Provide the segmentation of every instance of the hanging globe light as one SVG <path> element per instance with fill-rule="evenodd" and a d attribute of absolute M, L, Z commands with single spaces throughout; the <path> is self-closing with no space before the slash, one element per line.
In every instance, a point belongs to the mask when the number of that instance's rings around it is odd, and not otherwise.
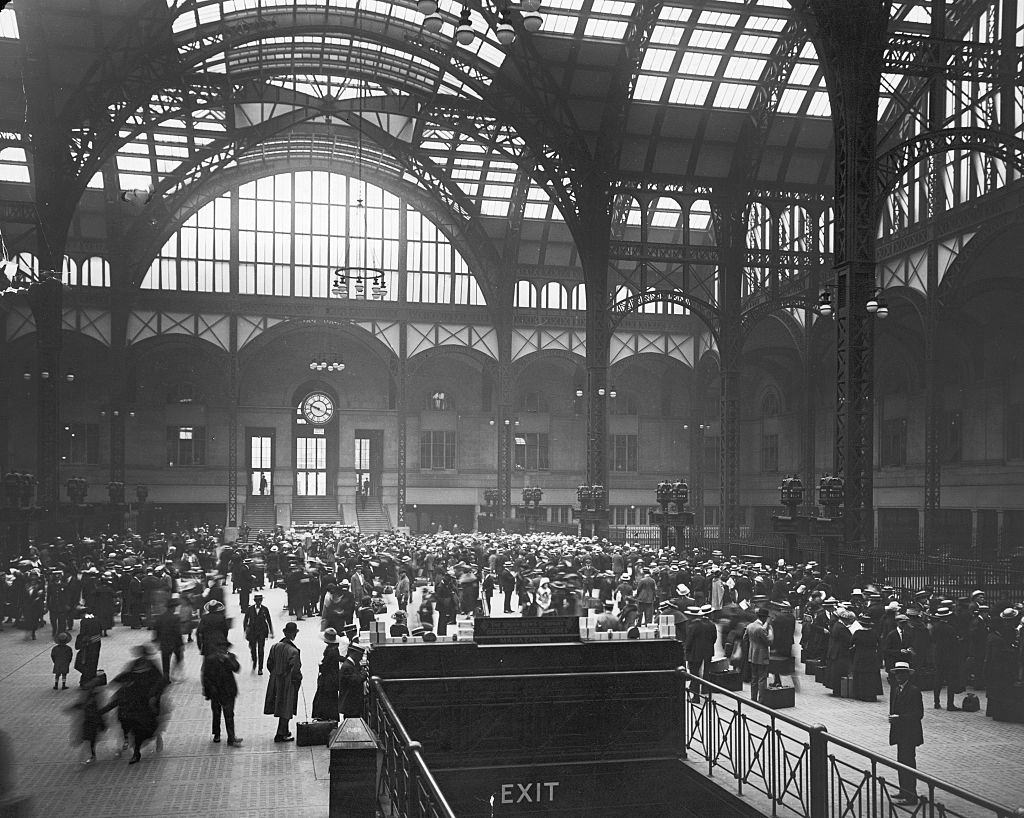
<path fill-rule="evenodd" d="M 512 45 L 515 41 L 516 36 L 514 28 L 511 21 L 511 15 L 509 9 L 503 9 L 500 14 L 500 21 L 496 28 L 496 36 L 500 44 L 506 46 Z"/>

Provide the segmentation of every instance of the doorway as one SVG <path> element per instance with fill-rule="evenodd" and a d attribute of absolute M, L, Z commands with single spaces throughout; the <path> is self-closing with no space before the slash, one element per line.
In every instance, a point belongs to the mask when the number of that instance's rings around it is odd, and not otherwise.
<path fill-rule="evenodd" d="M 273 496 L 274 440 L 273 430 L 247 430 L 249 460 L 248 465 L 248 494 L 252 497 L 260 497 Z"/>
<path fill-rule="evenodd" d="M 383 448 L 383 430 L 356 430 L 354 438 L 353 468 L 357 495 L 361 503 L 368 497 L 379 497 L 382 492 Z"/>

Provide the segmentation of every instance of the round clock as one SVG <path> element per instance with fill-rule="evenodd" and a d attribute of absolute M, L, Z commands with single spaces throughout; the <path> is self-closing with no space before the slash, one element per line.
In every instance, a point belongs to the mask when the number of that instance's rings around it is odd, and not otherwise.
<path fill-rule="evenodd" d="M 334 412 L 334 405 L 332 400 L 327 394 L 316 392 L 307 396 L 302 404 L 302 411 L 304 416 L 309 423 L 317 425 L 322 425 L 327 423 L 333 418 Z"/>

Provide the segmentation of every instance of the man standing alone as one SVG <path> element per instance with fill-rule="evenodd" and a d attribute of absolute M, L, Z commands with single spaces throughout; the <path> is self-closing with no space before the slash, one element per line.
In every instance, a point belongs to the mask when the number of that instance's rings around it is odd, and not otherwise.
<path fill-rule="evenodd" d="M 296 622 L 287 622 L 283 628 L 284 638 L 273 645 L 265 663 L 270 673 L 265 700 L 264 714 L 278 717 L 278 727 L 274 742 L 287 742 L 295 740 L 290 732 L 289 723 L 297 711 L 298 695 L 302 679 L 300 651 L 294 644 L 294 638 L 298 630 Z"/>
<path fill-rule="evenodd" d="M 752 701 L 757 702 L 761 694 L 766 690 L 770 650 L 769 628 L 767 624 L 768 608 L 759 608 L 757 612 L 757 618 L 747 626 L 743 638 L 747 645 L 747 659 L 751 668 L 751 687 L 750 696 Z"/>
<path fill-rule="evenodd" d="M 183 657 L 183 646 L 180 620 L 176 610 L 178 603 L 177 599 L 171 598 L 166 603 L 166 608 L 164 612 L 155 618 L 153 627 L 154 635 L 154 641 L 158 643 L 161 655 L 162 669 L 165 682 L 170 682 L 170 668 L 172 655 L 176 660 L 176 664 L 181 664 Z"/>
<path fill-rule="evenodd" d="M 250 649 L 253 670 L 258 670 L 258 675 L 263 675 L 265 643 L 268 637 L 273 637 L 273 624 L 268 609 L 262 605 L 263 594 L 255 594 L 254 603 L 245 612 L 243 622 L 244 633 Z"/>
<path fill-rule="evenodd" d="M 650 570 L 645 568 L 636 588 L 636 597 L 640 615 L 640 626 L 653 623 L 655 606 L 657 599 L 657 584 L 651 575 Z"/>
<path fill-rule="evenodd" d="M 906 661 L 896 661 L 891 670 L 892 681 L 890 701 L 890 731 L 889 744 L 897 746 L 897 762 L 916 769 L 916 748 L 923 744 L 922 720 L 923 716 L 923 704 L 921 691 L 910 680 L 911 667 Z M 916 777 L 908 771 L 899 770 L 900 798 L 897 803 L 908 805 L 917 804 Z"/>

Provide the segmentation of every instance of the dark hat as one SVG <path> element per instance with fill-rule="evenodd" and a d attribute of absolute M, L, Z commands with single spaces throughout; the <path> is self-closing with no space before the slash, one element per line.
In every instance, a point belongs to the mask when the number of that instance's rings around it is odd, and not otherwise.
<path fill-rule="evenodd" d="M 70 634 L 66 632 L 61 632 L 56 636 L 57 641 L 62 644 L 66 644 L 70 642 L 71 638 Z"/>
<path fill-rule="evenodd" d="M 147 657 L 153 655 L 153 650 L 148 644 L 144 643 L 132 647 L 132 651 L 135 656 L 142 657 Z"/>
<path fill-rule="evenodd" d="M 350 644 L 348 648 L 347 655 L 353 662 L 357 663 L 361 661 L 367 650 L 362 646 L 357 644 Z"/>
<path fill-rule="evenodd" d="M 338 632 L 333 628 L 327 628 L 322 635 L 322 640 L 328 644 L 338 644 Z"/>
<path fill-rule="evenodd" d="M 873 626 L 874 622 L 870 615 L 866 614 L 862 614 L 857 617 L 857 621 L 861 624 L 867 626 Z"/>
<path fill-rule="evenodd" d="M 261 601 L 265 598 L 263 594 L 254 594 L 253 599 L 257 601 Z"/>
<path fill-rule="evenodd" d="M 358 625 L 352 624 L 344 627 L 342 631 L 345 637 L 351 640 L 358 636 Z"/>
<path fill-rule="evenodd" d="M 425 631 L 422 636 L 423 643 L 424 642 L 432 643 L 437 641 L 437 635 L 432 631 Z"/>
<path fill-rule="evenodd" d="M 292 621 L 288 621 L 284 626 L 282 631 L 286 634 L 294 634 L 298 632 L 298 625 Z"/>

